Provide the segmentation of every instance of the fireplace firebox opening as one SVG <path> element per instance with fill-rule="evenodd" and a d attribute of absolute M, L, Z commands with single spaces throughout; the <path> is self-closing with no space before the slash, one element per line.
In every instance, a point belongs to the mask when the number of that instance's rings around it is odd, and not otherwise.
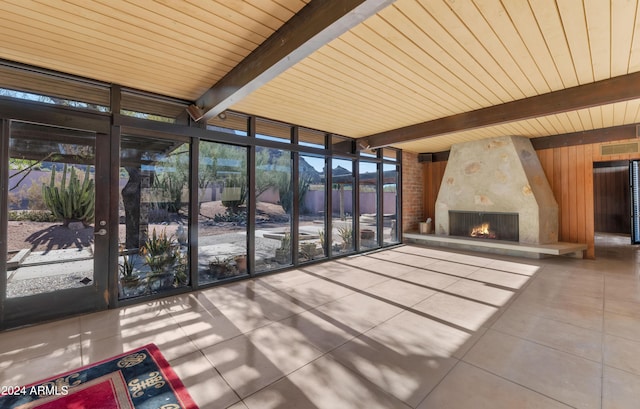
<path fill-rule="evenodd" d="M 449 234 L 453 236 L 467 237 L 481 239 L 489 239 L 519 242 L 519 222 L 517 213 L 495 212 L 454 211 L 453 211 L 449 210 Z"/>

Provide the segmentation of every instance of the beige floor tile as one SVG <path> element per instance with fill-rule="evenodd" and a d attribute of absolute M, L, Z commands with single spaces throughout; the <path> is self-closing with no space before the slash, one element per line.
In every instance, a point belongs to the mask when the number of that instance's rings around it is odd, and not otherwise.
<path fill-rule="evenodd" d="M 529 261 L 511 261 L 496 259 L 494 259 L 486 265 L 486 268 L 507 272 L 514 273 L 527 276 L 532 276 L 541 270 L 541 266 L 539 264 Z"/>
<path fill-rule="evenodd" d="M 640 375 L 640 354 L 637 352 L 640 351 L 640 342 L 614 336 L 608 334 L 604 336 L 604 363 L 609 366 L 637 374 L 635 375 Z"/>
<path fill-rule="evenodd" d="M 174 315 L 179 325 L 193 343 L 200 349 L 202 349 L 239 335 L 242 333 L 238 327 L 219 311 L 213 310 L 205 310 L 201 311 L 190 311 L 184 312 L 179 315 Z"/>
<path fill-rule="evenodd" d="M 362 333 L 344 324 L 334 317 L 323 313 L 317 310 L 311 310 L 288 318 L 279 322 L 281 324 L 295 329 L 320 351 L 326 352 L 339 346 Z"/>
<path fill-rule="evenodd" d="M 531 314 L 528 310 L 514 309 L 509 309 L 501 315 L 499 319 L 492 325 L 493 329 L 519 337 L 591 360 L 602 362 L 602 336 L 601 332 L 586 329 L 570 324 Z"/>
<path fill-rule="evenodd" d="M 413 309 L 419 311 L 457 327 L 463 328 L 470 331 L 475 331 L 484 326 L 489 326 L 497 313 L 499 308 L 463 298 L 459 296 L 442 293 L 438 293 L 413 306 Z"/>
<path fill-rule="evenodd" d="M 345 259 L 349 259 L 349 257 L 324 263 L 316 264 L 300 267 L 300 270 L 316 277 L 321 278 L 331 274 L 345 272 L 354 269 L 359 268 L 358 263 L 367 265 L 372 263 L 374 260 L 361 256 L 354 256 L 354 260 L 349 262 Z"/>
<path fill-rule="evenodd" d="M 460 280 L 447 287 L 445 292 L 455 294 L 500 308 L 506 305 L 515 297 L 516 293 L 513 291 L 499 288 L 479 282 L 466 279 L 460 279 Z"/>
<path fill-rule="evenodd" d="M 515 409 L 569 409 L 570 407 L 543 395 L 461 361 L 416 409 Z"/>
<path fill-rule="evenodd" d="M 304 367 L 244 400 L 249 409 L 282 409 L 286 408 L 305 409 L 334 409 L 341 408 L 392 409 L 409 409 L 410 407 L 384 392 L 364 378 L 360 377 L 328 357 L 323 357 Z"/>
<path fill-rule="evenodd" d="M 531 280 L 530 276 L 526 275 L 502 271 L 496 269 L 486 268 L 481 268 L 467 276 L 467 278 L 512 289 L 516 290 L 522 288 L 525 284 Z"/>
<path fill-rule="evenodd" d="M 206 358 L 200 351 L 192 353 L 171 361 L 170 364 L 182 382 L 193 399 L 200 409 L 211 409 L 226 408 L 235 403 L 239 402 L 239 398 Z"/>
<path fill-rule="evenodd" d="M 363 332 L 401 312 L 403 309 L 391 303 L 382 301 L 362 293 L 355 293 L 323 305 L 314 310 L 322 314 L 332 317 L 343 325 L 352 328 L 357 331 Z"/>
<path fill-rule="evenodd" d="M 249 409 L 244 402 L 241 401 L 237 403 L 225 409 Z"/>
<path fill-rule="evenodd" d="M 74 369 L 83 366 L 80 349 L 73 347 L 74 348 L 59 349 L 52 351 L 46 355 L 18 361 L 14 361 L 2 360 L 0 364 L 0 386 L 16 386 L 30 384 Z"/>
<path fill-rule="evenodd" d="M 476 335 L 485 331 L 473 332 L 454 327 L 444 322 L 432 319 L 424 314 L 405 311 L 366 332 L 366 336 L 402 355 L 424 355 L 441 358 L 461 357 L 476 340 Z"/>
<path fill-rule="evenodd" d="M 383 344 L 369 337 L 365 334 L 350 341 L 329 353 L 329 355 L 358 375 L 365 378 L 412 407 L 416 406 L 442 379 L 458 360 L 453 358 L 446 358 L 430 354 L 428 350 L 411 350 L 396 348 L 388 344 Z"/>
<path fill-rule="evenodd" d="M 256 281 L 260 284 L 268 288 L 275 290 L 284 290 L 305 283 L 311 282 L 319 279 L 318 277 L 300 269 L 289 271 L 282 273 L 269 275 L 258 278 Z"/>
<path fill-rule="evenodd" d="M 604 291 L 606 300 L 616 299 L 616 300 L 640 303 L 640 283 L 632 282 L 625 282 L 613 283 L 607 282 Z"/>
<path fill-rule="evenodd" d="M 323 279 L 311 282 L 302 284 L 287 290 L 287 294 L 291 296 L 300 305 L 313 308 L 336 300 L 354 293 L 352 289 L 340 284 L 333 283 L 324 279 Z"/>
<path fill-rule="evenodd" d="M 256 348 L 267 358 L 284 373 L 289 373 L 305 365 L 321 356 L 322 352 L 313 346 L 305 336 L 296 329 L 278 322 L 255 330 L 246 334 Z"/>
<path fill-rule="evenodd" d="M 363 270 L 372 272 L 382 274 L 390 278 L 397 277 L 403 274 L 413 271 L 416 267 L 402 263 L 401 264 L 402 258 L 397 258 L 396 261 L 400 261 L 400 263 L 393 261 L 386 260 L 382 260 L 378 259 L 375 263 L 362 267 Z"/>
<path fill-rule="evenodd" d="M 538 275 L 527 287 L 527 292 L 543 294 L 551 294 L 563 297 L 571 296 L 584 297 L 603 299 L 604 295 L 604 284 L 602 279 L 575 278 L 571 277 L 549 275 L 547 276 Z"/>
<path fill-rule="evenodd" d="M 243 333 L 251 331 L 255 329 L 269 324 L 273 322 L 273 320 L 265 316 L 265 311 L 262 304 L 255 300 L 239 298 L 234 302 L 221 305 L 216 309 L 224 316 L 227 321 L 232 323 Z M 265 300 L 264 304 L 271 304 L 270 302 L 268 303 Z"/>
<path fill-rule="evenodd" d="M 80 324 L 82 332 L 82 338 L 96 340 L 122 334 L 125 338 L 155 331 L 159 331 L 168 326 L 177 325 L 177 322 L 163 305 L 155 302 L 152 303 L 99 312 L 80 317 Z"/>
<path fill-rule="evenodd" d="M 624 315 L 640 319 L 640 302 L 631 301 L 619 299 L 615 297 L 606 297 L 605 300 L 604 307 L 605 311 L 610 312 L 617 314 Z"/>
<path fill-rule="evenodd" d="M 4 332 L 0 334 L 0 368 L 12 363 L 35 358 L 52 354 L 61 354 L 67 351 L 76 351 L 80 345 L 81 339 L 81 331 L 79 317 L 63 320 Z"/>
<path fill-rule="evenodd" d="M 426 288 L 436 290 L 445 288 L 459 280 L 461 278 L 422 269 L 415 269 L 415 270 L 397 277 L 397 279 L 405 282 L 422 286 Z"/>
<path fill-rule="evenodd" d="M 530 314 L 570 324 L 595 331 L 603 331 L 603 311 L 598 309 L 585 306 L 583 300 L 570 299 L 566 298 L 558 300 L 543 300 L 535 298 L 527 297 L 526 293 L 520 295 L 516 299 L 508 308 L 512 310 L 518 310 L 525 314 Z"/>
<path fill-rule="evenodd" d="M 436 293 L 436 291 L 417 285 L 405 282 L 400 279 L 392 279 L 367 288 L 365 292 L 377 297 L 403 306 L 404 307 L 410 307 Z"/>
<path fill-rule="evenodd" d="M 371 265 L 377 263 L 380 259 L 374 255 L 353 255 L 355 256 L 350 256 L 342 258 L 336 261 L 337 264 L 346 265 L 356 267 L 363 267 Z"/>
<path fill-rule="evenodd" d="M 451 252 L 447 259 L 456 263 L 464 264 L 470 266 L 478 267 L 482 267 L 486 266 L 494 260 L 490 257 L 478 256 L 479 255 L 461 253 L 455 252 Z"/>
<path fill-rule="evenodd" d="M 600 408 L 600 399 L 602 366 L 598 363 L 515 337 L 489 330 L 485 334 L 464 357 L 464 361 L 542 394 L 574 407 L 587 408 Z"/>
<path fill-rule="evenodd" d="M 598 286 L 604 283 L 605 277 L 603 270 L 603 266 L 598 266 L 587 260 L 576 260 L 562 259 L 558 258 L 557 260 L 551 259 L 545 263 L 544 267 L 539 270 L 536 278 L 555 280 L 559 282 L 576 285 L 589 284 Z"/>
<path fill-rule="evenodd" d="M 166 359 L 170 360 L 178 358 L 196 351 L 198 349 L 179 325 L 175 324 L 158 330 L 146 331 L 142 331 L 138 334 L 127 336 L 120 334 L 109 338 L 89 339 L 83 339 L 82 344 L 82 355 L 83 365 L 87 365 L 131 350 L 149 344 L 154 343 L 160 350 Z"/>
<path fill-rule="evenodd" d="M 367 270 L 358 268 L 354 268 L 338 273 L 334 273 L 326 276 L 327 279 L 340 285 L 344 285 L 353 290 L 361 290 L 389 280 L 392 277 L 386 273 L 379 274 L 371 272 L 371 268 Z"/>
<path fill-rule="evenodd" d="M 259 390 L 286 375 L 271 362 L 251 341 L 246 335 L 240 336 L 201 350 L 207 359 L 217 370 L 238 396 L 243 398 Z"/>
<path fill-rule="evenodd" d="M 605 366 L 604 371 L 603 396 L 602 409 L 625 409 L 638 407 L 638 392 L 640 389 L 640 376 L 636 375 L 617 369 Z"/>
<path fill-rule="evenodd" d="M 605 311 L 604 316 L 604 328 L 606 333 L 613 335 L 638 341 L 640 341 L 640 317 L 633 317 L 633 316 L 617 314 L 612 312 Z"/>
<path fill-rule="evenodd" d="M 431 264 L 426 267 L 428 270 L 442 273 L 454 276 L 461 277 L 465 277 L 471 274 L 476 271 L 481 267 L 478 266 L 465 264 L 461 264 L 456 262 L 448 261 L 439 261 L 439 262 Z"/>
<path fill-rule="evenodd" d="M 390 261 L 408 266 L 419 268 L 425 268 L 429 265 L 438 262 L 440 260 L 423 256 L 411 254 L 401 253 L 396 253 L 388 251 L 376 253 L 370 256 L 379 260 Z"/>

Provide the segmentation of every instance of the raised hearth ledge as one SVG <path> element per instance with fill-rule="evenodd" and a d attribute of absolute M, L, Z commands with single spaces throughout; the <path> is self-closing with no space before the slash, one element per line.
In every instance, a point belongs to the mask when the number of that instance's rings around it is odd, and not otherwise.
<path fill-rule="evenodd" d="M 582 243 L 575 243 L 559 242 L 552 244 L 527 244 L 494 240 L 476 239 L 429 234 L 409 233 L 403 233 L 403 241 L 410 243 L 453 248 L 482 252 L 530 258 L 541 258 L 551 256 L 559 256 L 563 255 L 578 258 L 583 258 L 587 245 Z"/>

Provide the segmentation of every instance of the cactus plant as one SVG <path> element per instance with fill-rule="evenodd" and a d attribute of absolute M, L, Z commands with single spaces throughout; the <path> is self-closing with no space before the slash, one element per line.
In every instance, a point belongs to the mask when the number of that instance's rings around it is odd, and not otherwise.
<path fill-rule="evenodd" d="M 56 170 L 55 165 L 52 169 L 49 185 L 43 184 L 43 196 L 46 206 L 58 220 L 62 220 L 67 227 L 70 222 L 76 220 L 80 221 L 86 226 L 93 222 L 95 211 L 95 184 L 93 179 L 89 176 L 90 167 L 86 165 L 86 169 L 82 183 L 76 172 L 76 168 L 72 166 L 70 172 L 68 172 L 68 167 L 66 163 L 63 168 L 63 173 L 60 186 L 56 186 Z M 67 182 L 67 173 L 69 173 L 69 179 Z"/>

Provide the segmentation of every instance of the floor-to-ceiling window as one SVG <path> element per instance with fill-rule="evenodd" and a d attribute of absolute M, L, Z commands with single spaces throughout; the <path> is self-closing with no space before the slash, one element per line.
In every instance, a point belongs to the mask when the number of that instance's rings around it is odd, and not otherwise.
<path fill-rule="evenodd" d="M 398 227 L 400 203 L 399 198 L 400 168 L 398 162 L 398 151 L 387 148 L 383 150 L 382 181 L 383 185 L 381 195 L 382 193 L 383 219 L 383 245 L 391 245 L 399 243 L 400 239 L 400 234 Z"/>
<path fill-rule="evenodd" d="M 103 92 L 100 99 L 86 104 L 7 90 L 0 99 L 0 119 L 4 120 L 5 161 L 3 202 L 8 219 L 0 222 L 1 233 L 11 244 L 18 238 L 14 224 L 27 219 L 63 226 L 31 234 L 19 245 L 5 248 L 8 255 L 3 265 L 8 277 L 0 286 L 0 296 L 10 305 L 12 300 L 71 289 L 92 289 L 91 303 L 84 303 L 81 311 L 129 304 L 264 273 L 397 243 L 398 197 L 400 165 L 394 150 L 359 152 L 354 139 L 229 111 L 209 120 L 207 127 L 189 126 L 185 111 L 186 103 L 115 86 L 111 91 L 116 105 L 110 109 Z M 42 192 L 69 190 L 71 184 L 77 191 L 70 196 L 79 203 L 90 199 L 93 187 L 94 217 L 58 219 Z M 42 258 L 34 264 L 49 265 L 46 257 L 73 251 L 73 260 L 54 261 L 63 268 L 47 270 L 49 277 L 61 272 L 59 282 L 39 286 L 40 277 L 21 280 L 29 274 L 27 262 L 11 261 L 22 249 Z M 30 100 L 24 106 L 28 120 L 17 120 L 9 98 Z M 31 301 L 25 298 L 22 304 L 0 311 L 0 315 L 28 316 L 16 312 Z M 80 313 L 80 308 L 70 307 L 58 314 Z M 85 85 L 72 96 L 86 95 L 83 90 L 96 84 Z M 36 99 L 55 108 L 39 108 Z M 59 229 L 70 226 L 64 238 Z M 73 126 L 61 128 L 71 117 Z M 53 249 L 62 239 L 63 247 Z"/>
<path fill-rule="evenodd" d="M 118 242 L 119 246 L 118 267 L 120 299 L 161 292 L 190 285 L 188 256 L 189 242 L 189 174 L 190 152 L 188 140 L 183 138 L 169 139 L 153 138 L 131 134 L 123 134 L 120 141 L 119 216 Z"/>
<path fill-rule="evenodd" d="M 364 161 L 359 161 L 359 207 L 358 211 L 359 225 L 360 249 L 365 250 L 373 249 L 378 247 L 378 221 L 379 217 L 378 200 L 378 195 L 379 191 L 378 184 L 378 164 L 374 162 Z"/>
<path fill-rule="evenodd" d="M 299 200 L 300 208 L 298 220 L 299 238 L 299 262 L 305 262 L 320 259 L 326 257 L 327 253 L 326 236 L 326 205 L 327 193 L 324 173 L 326 166 L 325 158 L 311 155 L 300 155 L 299 164 Z"/>
<path fill-rule="evenodd" d="M 342 254 L 351 253 L 355 250 L 354 233 L 354 204 L 355 188 L 354 161 L 350 159 L 345 159 L 333 158 L 331 162 L 332 166 L 332 184 L 331 188 L 332 192 L 332 207 L 331 211 L 332 219 L 332 254 L 337 255 Z"/>
<path fill-rule="evenodd" d="M 247 175 L 247 151 L 245 147 L 206 141 L 201 141 L 199 145 L 198 191 L 198 276 L 200 285 L 248 274 L 247 261 L 247 204 L 249 197 L 249 191 Z"/>

